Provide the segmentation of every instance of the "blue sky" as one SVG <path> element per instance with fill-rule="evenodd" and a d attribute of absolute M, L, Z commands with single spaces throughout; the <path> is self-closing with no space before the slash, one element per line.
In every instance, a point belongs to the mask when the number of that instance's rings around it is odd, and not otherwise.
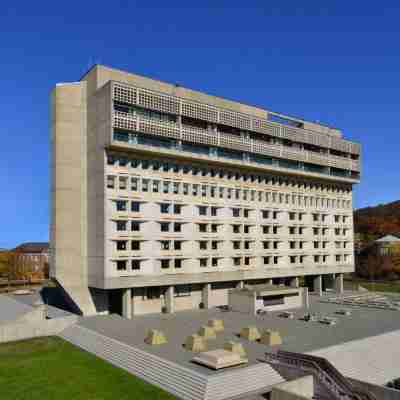
<path fill-rule="evenodd" d="M 317 120 L 342 128 L 346 137 L 362 142 L 363 147 L 363 164 L 362 183 L 355 188 L 355 207 L 361 207 L 400 199 L 398 174 L 400 138 L 399 134 L 400 6 L 394 6 L 395 2 L 295 1 L 205 1 L 200 2 L 166 1 L 115 1 L 111 2 L 75 1 L 62 2 L 46 1 L 5 1 L 0 10 L 1 135 L 0 164 L 1 195 L 0 200 L 0 247 L 10 247 L 22 241 L 47 240 L 49 221 L 49 92 L 56 82 L 77 81 L 92 63 L 100 63 L 138 73 L 311 120 Z"/>

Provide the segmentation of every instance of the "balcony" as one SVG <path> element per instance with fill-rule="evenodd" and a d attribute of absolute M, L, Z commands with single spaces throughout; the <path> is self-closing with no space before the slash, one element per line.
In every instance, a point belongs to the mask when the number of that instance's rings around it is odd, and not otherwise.
<path fill-rule="evenodd" d="M 251 153 L 253 154 L 306 163 L 352 171 L 356 172 L 360 171 L 360 161 L 333 155 L 323 154 L 281 145 L 272 144 L 244 136 L 237 136 L 216 130 L 212 131 L 192 126 L 164 122 L 126 113 L 119 111 L 114 111 L 113 118 L 113 127 L 119 129 L 130 131 L 143 133 L 151 137 L 155 137 L 159 136 L 172 139 L 179 140 L 226 149 Z M 125 141 L 129 142 L 129 138 Z"/>

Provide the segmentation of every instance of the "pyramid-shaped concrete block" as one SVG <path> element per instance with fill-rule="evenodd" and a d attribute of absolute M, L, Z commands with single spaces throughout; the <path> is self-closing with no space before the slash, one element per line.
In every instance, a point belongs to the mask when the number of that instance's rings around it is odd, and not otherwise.
<path fill-rule="evenodd" d="M 215 332 L 219 332 L 224 330 L 224 324 L 223 320 L 219 319 L 213 319 L 208 321 L 208 326 L 214 329 Z"/>
<path fill-rule="evenodd" d="M 242 357 L 246 357 L 246 352 L 241 342 L 229 341 L 224 344 L 224 349 L 240 355 Z"/>
<path fill-rule="evenodd" d="M 214 339 L 216 338 L 216 334 L 214 329 L 206 325 L 202 326 L 201 326 L 198 332 L 199 335 L 205 339 Z"/>
<path fill-rule="evenodd" d="M 243 328 L 240 333 L 240 337 L 241 337 L 250 341 L 257 341 L 261 336 L 259 331 L 257 327 L 253 326 L 249 326 Z"/>
<path fill-rule="evenodd" d="M 282 339 L 280 334 L 279 331 L 275 331 L 268 329 L 264 331 L 263 332 L 260 339 L 260 343 L 270 346 L 281 345 L 282 343 Z"/>
<path fill-rule="evenodd" d="M 204 337 L 195 334 L 188 336 L 185 342 L 185 349 L 189 351 L 196 352 L 201 352 L 206 351 L 207 347 L 207 344 L 204 338 Z"/>
<path fill-rule="evenodd" d="M 160 345 L 168 342 L 163 332 L 158 330 L 152 329 L 150 330 L 149 330 L 145 339 L 145 343 L 149 344 L 150 345 Z"/>

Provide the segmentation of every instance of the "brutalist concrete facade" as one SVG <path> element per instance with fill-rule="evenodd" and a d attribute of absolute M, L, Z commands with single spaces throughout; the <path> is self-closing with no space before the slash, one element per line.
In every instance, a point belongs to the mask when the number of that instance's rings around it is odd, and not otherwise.
<path fill-rule="evenodd" d="M 299 276 L 314 290 L 321 291 L 328 285 L 342 291 L 342 274 L 354 270 L 353 252 L 352 185 L 360 180 L 360 145 L 343 139 L 339 130 L 114 69 L 96 65 L 78 82 L 55 85 L 52 95 L 52 179 L 51 273 L 83 314 L 91 314 L 118 310 L 128 318 L 135 314 L 227 305 L 229 289 L 248 284 L 279 282 L 297 286 Z"/>

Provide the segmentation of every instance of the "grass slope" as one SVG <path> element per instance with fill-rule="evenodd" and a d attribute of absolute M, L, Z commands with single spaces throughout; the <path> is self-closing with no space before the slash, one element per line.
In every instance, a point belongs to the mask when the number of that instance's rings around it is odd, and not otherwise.
<path fill-rule="evenodd" d="M 118 400 L 139 400 L 143 399 L 172 400 L 173 396 L 96 357 L 56 337 L 41 338 L 0 345 L 0 398 L 10 400 Z"/>

